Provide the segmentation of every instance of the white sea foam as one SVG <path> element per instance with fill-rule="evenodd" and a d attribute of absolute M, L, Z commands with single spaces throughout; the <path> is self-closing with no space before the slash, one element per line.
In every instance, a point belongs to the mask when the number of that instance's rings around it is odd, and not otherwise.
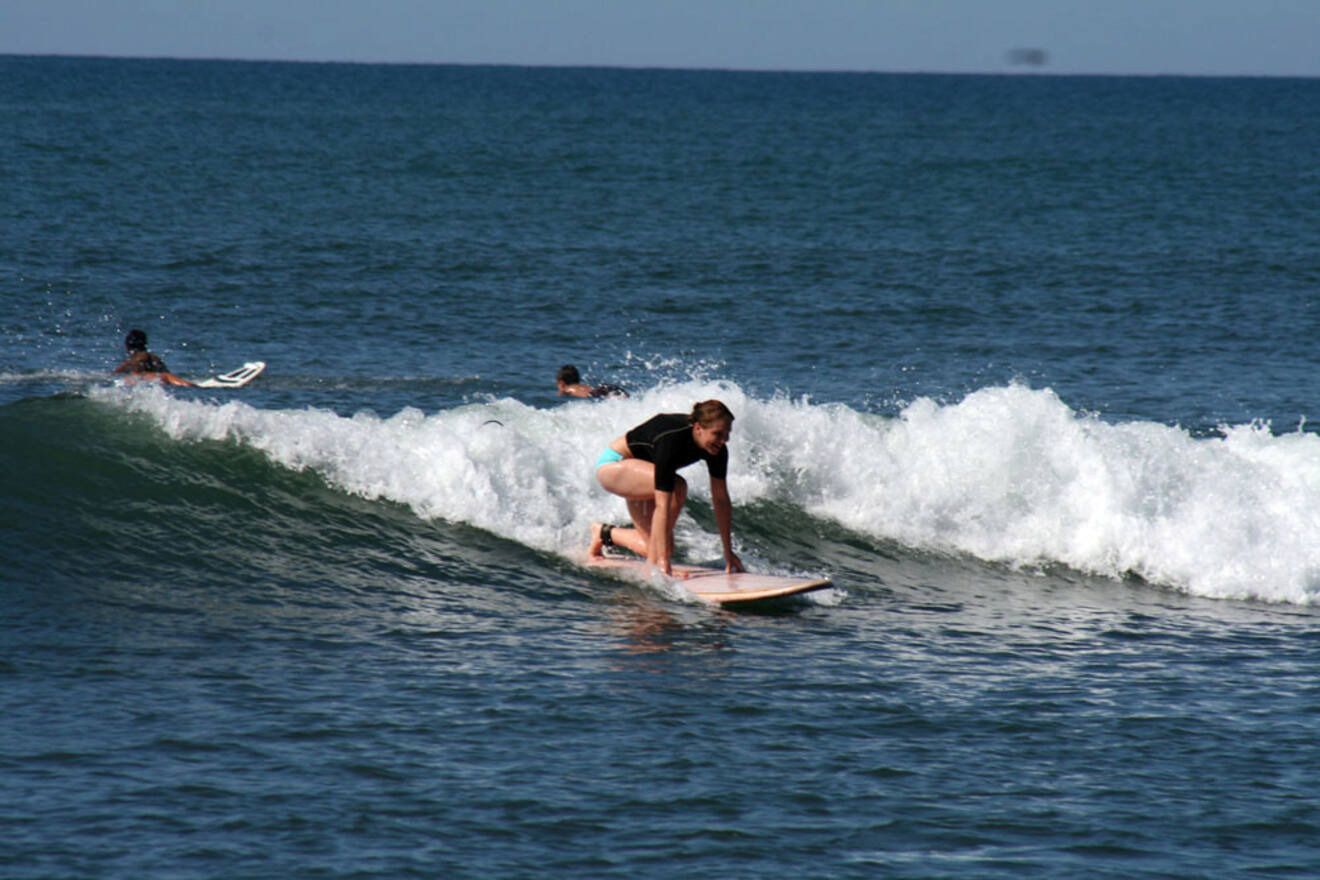
<path fill-rule="evenodd" d="M 830 485 L 807 506 L 856 530 L 924 548 L 958 552 L 1018 565 L 1060 562 L 1084 571 L 1119 577 L 1128 572 L 1200 595 L 1310 602 L 1320 586 L 1320 437 L 1304 434 L 1275 436 L 1263 425 L 1226 429 L 1222 437 L 1198 439 L 1177 428 L 1146 422 L 1113 425 L 1072 411 L 1053 392 L 1016 386 L 982 389 L 953 406 L 920 399 L 906 408 L 896 422 L 842 427 L 836 463 L 827 469 Z"/>
<path fill-rule="evenodd" d="M 1320 437 L 1302 432 L 1276 436 L 1262 424 L 1226 428 L 1219 437 L 1195 438 L 1178 428 L 1147 422 L 1113 424 L 1072 410 L 1052 392 L 1015 385 L 983 389 L 952 405 L 917 399 L 895 419 L 800 399 L 750 399 L 735 384 L 692 382 L 655 388 L 625 400 L 574 401 L 542 410 L 506 398 L 428 414 L 412 408 L 384 418 L 365 413 L 348 418 L 320 409 L 265 411 L 240 402 L 217 405 L 173 396 L 157 388 L 103 389 L 97 396 L 155 418 L 166 432 L 178 439 L 232 439 L 256 448 L 284 467 L 313 470 L 344 491 L 408 504 L 421 516 L 469 523 L 545 551 L 580 556 L 591 520 L 620 520 L 623 504 L 598 487 L 591 475 L 595 456 L 611 439 L 654 413 L 687 411 L 695 400 L 718 396 L 736 413 L 729 484 L 736 503 L 762 499 L 788 503 L 866 534 L 930 551 L 958 553 L 1012 565 L 1066 564 L 1077 569 L 1117 577 L 1130 572 L 1198 595 L 1309 603 L 1320 594 Z M 681 539 L 695 554 L 718 558 L 718 540 L 685 519 Z M 693 495 L 708 497 L 707 483 L 696 468 L 689 474 Z"/>

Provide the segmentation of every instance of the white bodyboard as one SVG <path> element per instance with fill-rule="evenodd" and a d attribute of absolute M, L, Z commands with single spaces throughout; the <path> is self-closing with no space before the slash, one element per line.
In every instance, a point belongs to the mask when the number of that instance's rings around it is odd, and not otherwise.
<path fill-rule="evenodd" d="M 241 388 L 262 373 L 265 367 L 265 362 L 246 362 L 242 367 L 227 373 L 196 383 L 198 387 L 209 388 Z"/>

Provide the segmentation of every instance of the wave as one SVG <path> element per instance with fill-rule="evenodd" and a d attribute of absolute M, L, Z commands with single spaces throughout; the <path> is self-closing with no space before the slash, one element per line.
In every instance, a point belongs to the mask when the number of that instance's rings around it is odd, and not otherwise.
<path fill-rule="evenodd" d="M 581 557 L 591 521 L 623 518 L 623 504 L 597 487 L 591 472 L 596 455 L 613 437 L 658 411 L 687 411 L 695 400 L 720 397 L 736 412 L 729 479 L 741 527 L 756 529 L 756 510 L 789 509 L 885 543 L 1021 567 L 1062 565 L 1082 572 L 1116 578 L 1133 576 L 1201 596 L 1311 604 L 1320 589 L 1320 439 L 1300 431 L 1276 436 L 1265 423 L 1226 427 L 1210 438 L 1153 422 L 1107 423 L 1095 415 L 1073 411 L 1051 391 L 1017 384 L 982 389 L 953 404 L 918 398 L 894 418 L 804 399 L 749 397 L 736 383 L 696 380 L 648 389 L 626 400 L 574 401 L 542 409 L 505 397 L 428 413 L 408 407 L 387 418 L 365 411 L 348 418 L 323 409 L 264 410 L 245 403 L 190 400 L 153 387 L 92 389 L 88 395 L 99 404 L 147 416 L 176 441 L 230 440 L 252 448 L 283 468 L 314 472 L 338 491 L 405 504 L 420 517 L 470 525 L 568 559 Z M 691 558 L 719 558 L 718 540 L 702 511 L 709 487 L 695 470 L 690 480 L 695 517 L 683 517 L 679 539 Z M 771 568 L 783 559 L 760 559 Z"/>
<path fill-rule="evenodd" d="M 1223 427 L 1215 437 L 1196 437 L 1185 429 L 1148 422 L 1110 423 L 1067 407 L 1053 392 L 1015 385 L 979 390 L 952 406 L 921 399 L 906 407 L 898 419 L 878 426 L 842 413 L 852 467 L 823 469 L 827 479 L 811 508 L 854 529 L 930 550 L 960 553 L 1017 566 L 1062 564 L 1080 571 L 1112 577 L 1135 576 L 1202 596 L 1310 603 L 1320 587 L 1320 437 L 1300 432 L 1276 437 L 1265 423 Z"/>

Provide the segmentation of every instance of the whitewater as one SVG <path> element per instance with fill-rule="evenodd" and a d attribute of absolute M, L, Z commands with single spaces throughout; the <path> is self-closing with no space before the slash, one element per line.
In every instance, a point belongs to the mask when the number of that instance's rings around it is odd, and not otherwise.
<path fill-rule="evenodd" d="M 692 381 L 651 388 L 626 399 L 573 402 L 541 409 L 509 398 L 492 398 L 430 413 L 410 406 L 385 417 L 366 409 L 348 417 L 320 408 L 264 410 L 245 403 L 185 398 L 147 387 L 95 389 L 92 397 L 106 405 L 145 415 L 171 438 L 186 442 L 231 441 L 255 448 L 280 467 L 314 472 L 343 493 L 407 505 L 419 517 L 467 524 L 572 560 L 581 558 L 590 523 L 625 517 L 621 504 L 597 485 L 591 474 L 595 456 L 610 440 L 656 412 L 686 412 L 697 399 L 720 398 L 736 413 L 728 482 L 737 507 L 768 503 L 787 505 L 838 528 L 927 553 L 960 555 L 1026 570 L 1058 566 L 1112 578 L 1136 578 L 1198 596 L 1311 604 L 1320 588 L 1320 437 L 1301 431 L 1276 435 L 1266 423 L 1225 426 L 1207 436 L 1150 421 L 1114 422 L 1071 408 L 1051 390 L 1018 383 L 980 389 L 953 403 L 919 397 L 893 418 L 804 398 L 750 396 L 734 381 Z M 684 516 L 679 543 L 696 560 L 718 557 L 717 537 Z M 694 499 L 710 500 L 705 477 L 695 468 L 687 473 Z M 749 565 L 774 568 L 774 560 L 751 559 Z"/>

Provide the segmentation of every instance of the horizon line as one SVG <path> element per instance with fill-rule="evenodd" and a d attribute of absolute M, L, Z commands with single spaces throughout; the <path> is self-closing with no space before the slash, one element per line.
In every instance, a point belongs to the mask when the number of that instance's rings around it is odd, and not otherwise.
<path fill-rule="evenodd" d="M 200 55 L 130 55 L 74 52 L 18 52 L 0 51 L 0 58 L 52 59 L 118 61 L 160 61 L 251 64 L 289 64 L 404 67 L 454 67 L 571 70 L 599 70 L 768 74 L 881 76 L 968 76 L 1113 78 L 1270 79 L 1318 79 L 1320 74 L 1134 72 L 1053 71 L 1039 67 L 1009 70 L 994 69 L 972 70 L 782 67 L 674 66 L 656 64 L 515 62 L 495 61 L 348 60 L 342 59 L 240 57 Z"/>

